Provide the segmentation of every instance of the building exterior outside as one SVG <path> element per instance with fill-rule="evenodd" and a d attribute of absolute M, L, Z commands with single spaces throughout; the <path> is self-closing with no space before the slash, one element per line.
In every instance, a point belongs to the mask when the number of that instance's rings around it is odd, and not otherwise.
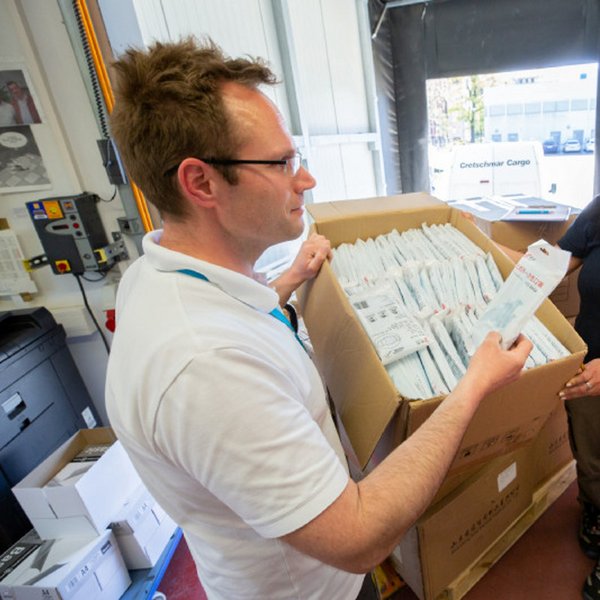
<path fill-rule="evenodd" d="M 576 138 L 580 143 L 580 149 L 573 143 L 566 146 L 567 151 L 585 151 L 587 139 L 594 139 L 597 74 L 598 65 L 581 65 L 532 71 L 528 73 L 508 74 L 498 80 L 498 85 L 483 89 L 483 101 L 485 113 L 485 138 L 490 141 L 503 141 L 554 140 L 554 147 L 549 143 L 545 145 L 545 152 L 564 151 L 566 142 Z"/>

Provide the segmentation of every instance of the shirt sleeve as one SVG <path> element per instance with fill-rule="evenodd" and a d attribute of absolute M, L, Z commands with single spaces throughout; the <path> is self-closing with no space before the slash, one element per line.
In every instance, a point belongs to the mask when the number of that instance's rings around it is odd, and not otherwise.
<path fill-rule="evenodd" d="M 347 485 L 349 477 L 345 468 L 319 426 L 318 421 L 331 416 L 311 414 L 302 393 L 287 374 L 259 357 L 239 349 L 228 348 L 196 356 L 177 378 L 161 403 L 161 424 L 163 443 L 170 444 L 168 451 L 200 483 L 263 537 L 279 537 L 299 528 L 315 518 L 337 499 Z M 323 411 L 328 411 L 327 403 L 323 402 Z"/>
<path fill-rule="evenodd" d="M 598 234 L 598 223 L 600 215 L 600 196 L 598 196 L 583 210 L 571 225 L 562 238 L 558 241 L 558 245 L 564 250 L 570 251 L 577 258 L 585 258 L 590 249 L 590 243 Z"/>

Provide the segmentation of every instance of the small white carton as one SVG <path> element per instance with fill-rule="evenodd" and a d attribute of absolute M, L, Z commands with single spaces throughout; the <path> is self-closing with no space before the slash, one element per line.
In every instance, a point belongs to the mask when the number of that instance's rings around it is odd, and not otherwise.
<path fill-rule="evenodd" d="M 33 531 L 27 534 L 0 557 L 0 599 L 5 600 L 118 600 L 132 582 L 112 532 L 108 530 L 101 535 L 91 538 L 78 538 L 72 537 L 53 540 L 43 540 Z"/>
<path fill-rule="evenodd" d="M 125 451 L 110 428 L 81 429 L 13 488 L 13 492 L 41 539 L 51 539 L 67 537 L 90 537 L 99 535 L 105 530 L 122 506 L 141 484 L 139 476 Z M 74 458 L 91 447 L 104 444 L 109 445 L 108 449 L 86 469 L 74 476 L 72 462 Z"/>
<path fill-rule="evenodd" d="M 176 529 L 177 525 L 164 511 L 145 487 L 141 486 L 116 516 L 110 526 L 114 533 L 128 569 L 139 569 L 150 568 L 155 565 Z"/>

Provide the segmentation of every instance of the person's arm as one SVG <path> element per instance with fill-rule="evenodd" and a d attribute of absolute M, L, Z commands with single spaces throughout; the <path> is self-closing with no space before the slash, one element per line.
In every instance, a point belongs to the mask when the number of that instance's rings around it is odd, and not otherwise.
<path fill-rule="evenodd" d="M 368 572 L 387 557 L 402 537 L 429 505 L 442 482 L 455 456 L 467 427 L 481 400 L 495 389 L 517 379 L 532 346 L 529 341 L 521 336 L 510 350 L 504 352 L 500 347 L 500 334 L 490 333 L 473 357 L 466 374 L 452 393 L 447 396 L 425 423 L 400 445 L 364 479 L 357 483 L 350 480 L 339 498 L 317 517 L 299 529 L 281 538 L 298 550 L 346 571 L 361 573 Z"/>
<path fill-rule="evenodd" d="M 312 234 L 302 245 L 296 257 L 290 267 L 268 285 L 278 293 L 280 300 L 280 305 L 283 306 L 287 303 L 293 292 L 304 282 L 315 277 L 318 273 L 322 264 L 326 259 L 331 258 L 331 246 L 329 240 L 323 236 L 318 234 Z"/>

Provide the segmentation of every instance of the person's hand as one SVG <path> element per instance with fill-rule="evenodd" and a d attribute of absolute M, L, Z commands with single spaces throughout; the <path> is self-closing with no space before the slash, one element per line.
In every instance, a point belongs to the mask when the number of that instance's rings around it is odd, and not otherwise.
<path fill-rule="evenodd" d="M 507 350 L 503 350 L 500 345 L 501 337 L 498 332 L 490 332 L 476 351 L 469 364 L 466 377 L 471 378 L 472 383 L 479 388 L 484 396 L 518 379 L 521 372 L 532 348 L 532 343 L 522 335 L 518 337 L 512 347 Z"/>
<path fill-rule="evenodd" d="M 313 233 L 307 240 L 303 242 L 297 255 L 289 269 L 291 279 L 298 281 L 298 285 L 307 280 L 314 278 L 318 273 L 323 262 L 327 259 L 332 257 L 331 245 L 328 239 L 324 236 L 319 234 Z"/>
<path fill-rule="evenodd" d="M 570 380 L 566 384 L 559 394 L 560 398 L 564 400 L 588 396 L 596 396 L 600 395 L 600 359 L 595 359 L 584 364 L 576 375 Z"/>
<path fill-rule="evenodd" d="M 313 278 L 317 275 L 324 261 L 332 256 L 330 241 L 325 236 L 318 234 L 312 234 L 307 240 L 303 242 L 296 257 L 288 269 L 269 285 L 276 290 L 280 298 L 280 305 L 285 305 L 294 291 L 304 282 Z"/>

